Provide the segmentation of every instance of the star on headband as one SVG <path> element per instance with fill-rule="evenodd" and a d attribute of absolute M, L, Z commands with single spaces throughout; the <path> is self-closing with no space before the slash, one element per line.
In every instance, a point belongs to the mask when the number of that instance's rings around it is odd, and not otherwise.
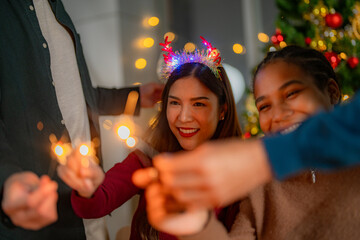
<path fill-rule="evenodd" d="M 162 66 L 161 73 L 161 78 L 167 79 L 176 68 L 186 63 L 200 63 L 205 65 L 211 69 L 211 70 L 217 78 L 221 78 L 220 77 L 219 71 L 217 67 L 221 64 L 221 60 L 220 53 L 217 49 L 213 47 L 211 43 L 201 36 L 202 42 L 206 47 L 206 51 L 197 49 L 192 52 L 182 51 L 178 51 L 174 52 L 170 46 L 171 42 L 172 41 L 168 41 L 168 36 L 166 36 L 164 43 L 158 44 L 163 47 L 162 50 L 167 53 L 163 55 L 165 64 Z"/>

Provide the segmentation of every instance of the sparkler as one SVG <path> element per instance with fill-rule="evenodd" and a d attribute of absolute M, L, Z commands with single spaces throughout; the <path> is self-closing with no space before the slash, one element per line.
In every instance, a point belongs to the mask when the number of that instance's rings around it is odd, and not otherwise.
<path fill-rule="evenodd" d="M 157 151 L 140 138 L 136 137 L 139 127 L 135 124 L 133 116 L 135 112 L 136 106 L 139 99 L 139 94 L 136 90 L 129 93 L 124 112 L 118 128 L 117 129 L 117 134 L 126 144 L 128 148 L 133 148 L 135 147 L 140 150 L 151 158 L 159 153 Z"/>
<path fill-rule="evenodd" d="M 51 142 L 51 148 L 53 155 L 52 154 L 53 159 L 51 160 L 48 172 L 48 176 L 52 179 L 55 174 L 57 164 L 60 164 L 65 165 L 66 163 L 67 156 L 71 153 L 72 149 L 70 144 L 68 143 L 63 143 L 62 141 L 58 141 L 55 135 L 53 134 L 52 134 L 48 137 Z"/>
<path fill-rule="evenodd" d="M 85 156 L 81 158 L 81 165 L 86 168 L 88 168 L 90 163 L 89 162 L 89 158 L 86 156 L 89 156 L 90 151 L 89 147 L 85 144 L 83 144 L 79 147 L 79 151 L 82 156 Z"/>
<path fill-rule="evenodd" d="M 91 146 L 93 144 L 82 144 L 77 148 L 75 150 L 72 147 L 70 143 L 65 143 L 60 140 L 59 142 L 55 136 L 56 135 L 52 134 L 48 137 L 51 142 L 51 147 L 54 159 L 51 162 L 49 168 L 48 175 L 51 179 L 55 175 L 55 171 L 57 166 L 57 164 L 66 165 L 68 156 L 72 154 L 73 152 L 74 151 L 79 151 L 80 155 L 81 155 L 81 165 L 84 167 L 89 167 L 89 162 L 92 158 L 93 159 L 97 160 L 95 156 L 95 152 Z"/>

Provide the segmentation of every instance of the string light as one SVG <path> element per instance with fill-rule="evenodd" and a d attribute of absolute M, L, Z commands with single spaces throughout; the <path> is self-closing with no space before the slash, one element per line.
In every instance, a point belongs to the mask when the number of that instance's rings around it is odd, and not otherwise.
<path fill-rule="evenodd" d="M 142 69 L 146 67 L 147 63 L 147 62 L 144 58 L 140 58 L 136 60 L 135 63 L 135 67 L 138 69 Z"/>
<path fill-rule="evenodd" d="M 347 59 L 347 55 L 343 52 L 342 51 L 339 55 L 342 59 L 346 60 Z"/>
<path fill-rule="evenodd" d="M 283 48 L 287 46 L 286 42 L 282 41 L 279 43 L 279 45 L 282 49 Z"/>
<path fill-rule="evenodd" d="M 164 34 L 164 40 L 167 36 L 168 37 L 168 41 L 173 41 L 175 38 L 175 34 L 172 32 L 168 32 Z"/>
<path fill-rule="evenodd" d="M 196 47 L 194 43 L 190 42 L 189 42 L 185 44 L 184 49 L 185 51 L 189 52 L 193 52 L 194 51 Z"/>
<path fill-rule="evenodd" d="M 265 43 L 269 42 L 269 36 L 267 34 L 260 32 L 259 34 L 258 32 L 258 37 L 259 41 Z"/>
<path fill-rule="evenodd" d="M 233 50 L 236 54 L 240 54 L 243 53 L 244 49 L 242 45 L 237 43 L 233 45 Z"/>
<path fill-rule="evenodd" d="M 154 44 L 154 39 L 150 37 L 149 37 L 145 39 L 144 38 L 143 45 L 143 46 L 147 48 L 151 48 Z"/>
<path fill-rule="evenodd" d="M 158 18 L 154 16 L 154 17 L 149 18 L 148 23 L 149 25 L 154 27 L 155 26 L 159 24 L 159 18 Z"/>

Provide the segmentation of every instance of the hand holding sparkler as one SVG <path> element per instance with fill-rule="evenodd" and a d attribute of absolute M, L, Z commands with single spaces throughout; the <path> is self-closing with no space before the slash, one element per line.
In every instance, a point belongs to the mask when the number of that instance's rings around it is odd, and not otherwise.
<path fill-rule="evenodd" d="M 79 195 L 86 198 L 90 198 L 102 182 L 103 182 L 105 175 L 103 171 L 99 165 L 94 161 L 95 157 L 91 152 L 91 149 L 86 145 L 81 145 L 68 156 L 65 165 L 59 165 L 57 169 L 58 175 L 67 185 L 77 191 Z"/>
<path fill-rule="evenodd" d="M 58 217 L 57 212 L 57 203 L 58 195 L 57 190 L 58 184 L 45 175 L 39 178 L 37 175 L 31 172 L 22 172 L 11 175 L 6 181 L 4 185 L 4 190 L 2 202 L 2 209 L 9 217 L 14 225 L 31 230 L 37 230 L 50 224 L 56 221 Z"/>
<path fill-rule="evenodd" d="M 133 175 L 132 179 L 134 184 L 141 188 L 145 188 L 145 194 L 147 205 L 147 214 L 150 224 L 158 230 L 169 233 L 173 235 L 191 235 L 200 232 L 206 224 L 209 218 L 209 211 L 204 208 L 190 208 L 181 203 L 177 202 L 170 192 L 159 180 L 158 172 L 155 168 L 149 167 L 151 168 L 141 169 L 137 170 Z"/>

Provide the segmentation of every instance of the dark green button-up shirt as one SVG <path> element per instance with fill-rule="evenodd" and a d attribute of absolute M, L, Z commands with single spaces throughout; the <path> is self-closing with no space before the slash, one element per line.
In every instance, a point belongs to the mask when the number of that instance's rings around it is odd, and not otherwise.
<path fill-rule="evenodd" d="M 39 175 L 48 174 L 53 162 L 51 154 L 51 144 L 48 136 L 53 133 L 59 140 L 62 136 L 69 137 L 65 126 L 62 122 L 62 115 L 58 105 L 50 68 L 50 53 L 45 39 L 42 34 L 33 5 L 32 0 L 0 0 L 0 187 L 12 173 L 26 170 L 34 172 Z M 98 115 L 122 114 L 128 93 L 135 88 L 113 89 L 92 88 L 91 82 L 83 54 L 79 37 L 70 18 L 66 12 L 60 0 L 50 0 L 50 5 L 57 19 L 71 34 L 75 45 L 76 55 L 90 122 L 92 138 L 97 137 L 99 132 Z M 57 178 L 56 173 L 51 172 L 51 176 L 59 183 L 59 194 L 58 209 L 59 221 L 39 231 L 28 231 L 20 228 L 10 229 L 0 223 L 0 239 L 85 239 L 82 220 L 75 215 L 71 208 L 70 197 L 71 190 L 62 181 Z"/>

